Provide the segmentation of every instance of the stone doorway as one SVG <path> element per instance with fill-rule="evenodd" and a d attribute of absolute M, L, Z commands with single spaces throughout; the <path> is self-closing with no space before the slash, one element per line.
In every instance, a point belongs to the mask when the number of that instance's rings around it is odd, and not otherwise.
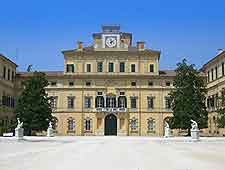
<path fill-rule="evenodd" d="M 117 118 L 114 114 L 110 114 L 106 116 L 105 119 L 104 134 L 106 136 L 111 136 L 109 135 L 116 136 L 117 134 Z"/>

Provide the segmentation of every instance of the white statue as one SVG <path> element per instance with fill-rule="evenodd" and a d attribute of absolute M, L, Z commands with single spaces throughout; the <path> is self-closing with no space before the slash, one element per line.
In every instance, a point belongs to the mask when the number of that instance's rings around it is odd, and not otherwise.
<path fill-rule="evenodd" d="M 17 120 L 18 123 L 16 128 L 18 129 L 22 128 L 23 124 L 23 122 L 20 122 L 20 119 L 18 117 Z"/>
<path fill-rule="evenodd" d="M 165 124 L 165 128 L 170 128 L 168 123 L 166 121 Z"/>
<path fill-rule="evenodd" d="M 24 134 L 24 129 L 22 128 L 23 124 L 24 123 L 19 121 L 21 120 L 18 118 L 17 119 L 17 123 L 18 121 L 17 127 L 15 129 L 15 136 L 18 140 L 23 139 L 23 134 L 24 136 L 23 132 Z"/>
<path fill-rule="evenodd" d="M 173 136 L 171 134 L 171 130 L 168 123 L 166 121 L 165 123 L 165 130 L 164 134 L 165 132 L 164 137 L 166 137 L 167 138 Z"/>
<path fill-rule="evenodd" d="M 198 125 L 197 122 L 191 119 L 192 125 L 191 123 L 192 129 L 193 130 L 197 130 L 198 129 Z"/>
<path fill-rule="evenodd" d="M 49 127 L 47 127 L 52 129 L 52 122 L 50 121 L 49 123 Z"/>
<path fill-rule="evenodd" d="M 192 120 L 190 121 L 192 122 L 191 125 L 192 129 L 191 130 L 191 136 L 193 141 L 199 141 L 200 139 L 200 130 L 198 129 L 198 125 L 196 121 Z"/>
<path fill-rule="evenodd" d="M 53 137 L 54 135 L 52 123 L 50 120 L 49 125 L 49 126 L 47 130 L 47 136 L 49 137 Z"/>

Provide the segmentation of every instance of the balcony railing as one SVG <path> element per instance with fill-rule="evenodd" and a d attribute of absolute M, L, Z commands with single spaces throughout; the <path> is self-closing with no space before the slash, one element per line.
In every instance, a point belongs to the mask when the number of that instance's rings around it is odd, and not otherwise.
<path fill-rule="evenodd" d="M 95 108 L 95 111 L 98 112 L 108 112 L 112 113 L 119 112 L 127 112 L 127 108 Z"/>
<path fill-rule="evenodd" d="M 145 108 L 117 108 L 119 107 L 112 108 L 102 107 L 92 108 L 94 107 L 88 108 L 80 108 L 76 107 L 72 108 L 62 107 L 55 107 L 57 108 L 52 108 L 52 112 L 101 112 L 114 113 L 121 112 L 119 113 L 132 112 L 154 112 L 158 113 L 165 112 L 172 112 L 172 109 L 164 108 L 151 108 L 153 109 Z"/>

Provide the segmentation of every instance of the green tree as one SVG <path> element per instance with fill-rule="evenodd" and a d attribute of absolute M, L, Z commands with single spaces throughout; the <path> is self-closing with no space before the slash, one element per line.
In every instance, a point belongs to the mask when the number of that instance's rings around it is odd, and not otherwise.
<path fill-rule="evenodd" d="M 206 96 L 205 80 L 201 73 L 197 70 L 193 64 L 188 65 L 186 60 L 185 58 L 182 62 L 177 64 L 177 67 L 175 71 L 176 72 L 176 76 L 174 82 L 174 86 L 175 88 L 170 94 L 171 99 L 172 103 L 173 117 L 171 117 L 170 122 L 171 128 L 182 129 L 188 129 L 188 135 L 190 135 L 191 123 L 191 119 L 195 120 L 198 124 L 199 128 L 206 128 L 208 125 L 208 115 L 205 104 L 205 94 Z"/>
<path fill-rule="evenodd" d="M 225 126 L 225 89 L 223 89 L 221 93 L 221 95 L 222 96 L 218 97 L 219 107 L 217 110 L 217 118 L 216 120 L 218 128 L 224 128 Z"/>
<path fill-rule="evenodd" d="M 36 72 L 31 73 L 29 73 L 33 75 L 23 82 L 22 83 L 23 89 L 22 93 L 18 99 L 18 100 L 15 111 L 16 113 L 16 117 L 20 119 L 23 123 L 24 130 L 26 135 L 31 135 L 33 130 L 34 131 L 39 131 L 46 130 L 48 126 L 48 122 L 52 119 L 51 111 L 52 112 L 49 102 L 49 98 L 45 90 L 45 88 L 48 84 L 48 82 L 46 78 L 44 73 L 34 71 Z"/>

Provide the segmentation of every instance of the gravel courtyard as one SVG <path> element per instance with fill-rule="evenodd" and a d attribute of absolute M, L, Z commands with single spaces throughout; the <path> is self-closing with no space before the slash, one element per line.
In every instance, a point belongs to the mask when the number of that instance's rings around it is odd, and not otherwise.
<path fill-rule="evenodd" d="M 3 170 L 214 170 L 225 170 L 225 138 L 204 138 L 199 142 L 191 142 L 190 138 L 172 138 L 168 139 L 145 137 L 55 137 L 51 138 L 43 137 L 25 137 L 25 141 L 18 141 L 13 138 L 6 138 L 0 137 L 0 169 Z"/>

